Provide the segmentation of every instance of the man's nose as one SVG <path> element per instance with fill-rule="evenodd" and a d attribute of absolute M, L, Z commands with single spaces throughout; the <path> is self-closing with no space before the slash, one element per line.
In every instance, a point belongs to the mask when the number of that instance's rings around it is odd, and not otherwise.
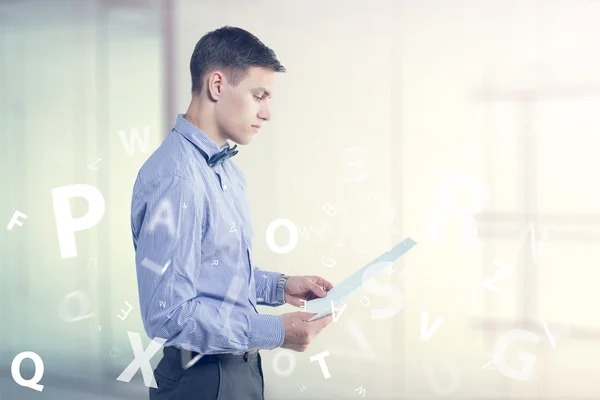
<path fill-rule="evenodd" d="M 269 121 L 271 118 L 271 114 L 268 106 L 264 106 L 260 111 L 258 117 L 259 115 L 259 118 L 265 121 Z"/>

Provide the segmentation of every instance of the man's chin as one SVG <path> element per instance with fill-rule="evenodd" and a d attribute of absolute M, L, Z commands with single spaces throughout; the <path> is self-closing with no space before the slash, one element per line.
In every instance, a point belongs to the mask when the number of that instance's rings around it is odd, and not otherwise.
<path fill-rule="evenodd" d="M 236 144 L 243 145 L 248 145 L 252 140 L 252 136 L 247 136 L 249 137 L 241 137 L 233 139 L 232 139 Z"/>

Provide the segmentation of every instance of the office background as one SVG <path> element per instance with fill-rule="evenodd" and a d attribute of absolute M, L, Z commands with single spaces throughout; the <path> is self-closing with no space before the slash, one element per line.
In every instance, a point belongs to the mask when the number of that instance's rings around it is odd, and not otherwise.
<path fill-rule="evenodd" d="M 26 215 L 21 224 L 0 230 L 2 264 L 0 322 L 0 399 L 124 399 L 148 397 L 140 371 L 127 383 L 115 380 L 134 358 L 127 331 L 141 333 L 144 349 L 150 342 L 141 325 L 129 215 L 132 186 L 140 166 L 168 134 L 178 112 L 185 112 L 190 100 L 189 59 L 196 41 L 207 32 L 227 24 L 247 29 L 272 48 L 289 72 L 277 75 L 272 103 L 273 118 L 233 160 L 245 171 L 255 228 L 254 260 L 261 268 L 296 275 L 319 274 L 335 283 L 409 235 L 419 244 L 394 265 L 395 271 L 376 278 L 376 286 L 353 295 L 339 320 L 323 331 L 304 354 L 279 349 L 263 352 L 267 399 L 426 399 L 442 397 L 462 399 L 600 399 L 596 368 L 600 347 L 598 272 L 600 225 L 597 148 L 600 141 L 600 52 L 600 1 L 588 0 L 436 0 L 322 1 L 94 0 L 0 1 L 0 6 L 0 176 L 4 185 L 0 205 L 1 222 L 7 227 L 17 210 Z M 77 257 L 61 258 L 51 189 L 78 184 L 92 185 L 100 191 L 106 206 L 101 220 L 91 228 L 75 233 Z M 23 351 L 37 352 L 44 364 L 41 392 L 16 384 L 11 375 L 12 360 Z M 266 230 L 277 219 L 290 220 L 297 228 L 298 240 L 292 251 L 279 255 L 268 246 Z M 70 201 L 73 218 L 91 211 L 83 197 Z M 327 350 L 328 379 L 310 357 Z M 278 227 L 273 240 L 283 247 L 293 235 Z M 23 360 L 20 373 L 28 380 L 34 373 L 33 361 Z M 259 311 L 276 314 L 298 310 L 288 305 Z"/>

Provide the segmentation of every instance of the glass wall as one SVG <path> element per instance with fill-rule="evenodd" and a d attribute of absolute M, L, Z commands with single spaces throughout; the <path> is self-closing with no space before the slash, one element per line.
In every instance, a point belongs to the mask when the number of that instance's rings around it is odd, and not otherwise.
<path fill-rule="evenodd" d="M 148 393 L 141 379 L 134 378 L 130 386 L 115 379 L 134 357 L 126 331 L 138 332 L 149 342 L 141 328 L 129 217 L 131 190 L 139 167 L 164 137 L 164 81 L 162 5 L 156 1 L 60 1 L 0 2 L 0 94 L 1 166 L 4 194 L 0 200 L 3 218 L 8 224 L 16 210 L 24 214 L 22 225 L 2 230 L 0 243 L 3 262 L 3 277 L 0 281 L 2 295 L 1 392 L 9 398 L 26 398 L 39 393 L 17 385 L 10 376 L 10 365 L 15 356 L 24 351 L 37 352 L 44 362 L 43 398 L 108 398 L 110 393 L 127 398 L 133 393 Z M 73 253 L 62 255 L 58 237 L 61 218 L 54 215 L 67 193 L 76 193 L 78 185 L 88 185 L 91 194 L 97 189 L 102 199 L 89 202 L 76 195 L 70 202 L 71 220 L 94 214 L 98 217 L 91 228 L 74 232 Z M 24 360 L 20 369 L 27 380 L 33 376 L 33 361 Z M 129 309 L 128 304 L 133 308 L 124 320 L 117 317 Z M 67 238 L 62 247 L 70 247 Z"/>

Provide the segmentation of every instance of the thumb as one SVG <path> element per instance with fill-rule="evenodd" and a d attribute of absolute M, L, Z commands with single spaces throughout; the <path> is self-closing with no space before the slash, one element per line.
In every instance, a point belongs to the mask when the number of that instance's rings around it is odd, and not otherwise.
<path fill-rule="evenodd" d="M 295 313 L 302 319 L 302 320 L 307 321 L 314 316 L 318 314 L 318 313 L 307 312 L 303 312 L 299 311 Z"/>
<path fill-rule="evenodd" d="M 327 293 L 322 287 L 315 283 L 311 281 L 309 281 L 309 288 L 316 296 L 320 297 L 324 297 L 328 294 Z"/>
<path fill-rule="evenodd" d="M 333 314 L 329 314 L 329 315 L 314 322 L 318 322 L 317 321 L 320 323 L 321 330 L 322 329 L 330 323 L 332 322 L 333 318 Z"/>

